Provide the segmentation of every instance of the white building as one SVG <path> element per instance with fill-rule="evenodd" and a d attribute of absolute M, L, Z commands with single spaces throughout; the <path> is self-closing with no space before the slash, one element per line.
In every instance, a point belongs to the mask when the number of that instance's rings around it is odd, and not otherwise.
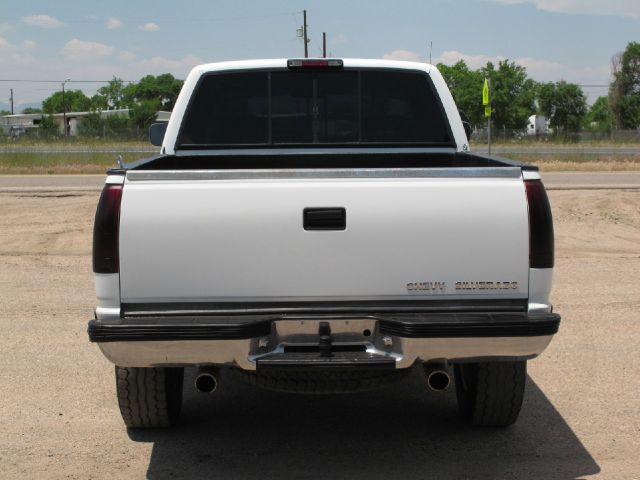
<path fill-rule="evenodd" d="M 35 114 L 20 114 L 0 116 L 0 127 L 5 134 L 16 137 L 24 135 L 34 131 L 39 127 L 42 121 L 43 114 L 39 113 Z M 69 136 L 77 136 L 79 132 L 79 128 L 84 118 L 94 112 L 66 112 L 66 118 L 67 128 Z M 129 109 L 114 109 L 112 110 L 103 110 L 99 112 L 102 118 L 119 115 L 129 117 Z M 57 113 L 52 116 L 54 123 L 58 128 L 60 135 L 64 135 L 64 126 L 65 114 L 61 113 Z M 171 112 L 159 111 L 157 114 L 156 120 L 161 122 L 169 119 Z"/>
<path fill-rule="evenodd" d="M 531 115 L 528 120 L 528 124 L 526 130 L 527 135 L 537 136 L 542 135 L 546 135 L 551 134 L 550 123 L 546 116 L 540 115 Z"/>
<path fill-rule="evenodd" d="M 4 134 L 12 136 L 20 136 L 25 134 L 30 130 L 37 129 L 39 126 L 43 115 L 38 113 L 36 114 L 19 114 L 0 116 L 0 127 L 4 133 Z"/>

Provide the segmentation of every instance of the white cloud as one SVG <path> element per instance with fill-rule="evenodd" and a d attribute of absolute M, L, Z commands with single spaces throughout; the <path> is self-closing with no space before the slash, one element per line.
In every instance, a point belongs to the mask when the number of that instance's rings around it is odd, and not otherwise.
<path fill-rule="evenodd" d="M 15 30 L 15 27 L 12 25 L 8 23 L 5 22 L 0 24 L 0 33 L 10 32 L 11 31 Z"/>
<path fill-rule="evenodd" d="M 583 67 L 560 63 L 544 59 L 528 57 L 516 57 L 508 59 L 526 68 L 528 76 L 538 81 L 555 81 L 564 80 L 580 84 L 608 84 L 610 77 L 610 68 L 608 64 Z M 452 65 L 463 59 L 470 69 L 475 70 L 486 66 L 487 62 L 492 62 L 497 66 L 498 62 L 507 58 L 501 55 L 470 54 L 453 50 L 446 51 L 431 60 L 434 65 L 440 63 Z M 420 62 L 427 62 L 427 59 L 422 58 L 419 53 L 407 50 L 396 50 L 383 55 L 383 59 L 390 59 Z"/>
<path fill-rule="evenodd" d="M 526 68 L 528 76 L 538 81 L 555 81 L 564 80 L 580 84 L 609 84 L 610 70 L 609 64 L 584 67 L 561 63 L 539 58 L 525 57 L 516 57 L 508 59 Z M 434 64 L 441 63 L 452 65 L 463 59 L 470 69 L 478 69 L 484 67 L 489 61 L 497 65 L 500 60 L 506 60 L 505 56 L 499 55 L 467 54 L 456 51 L 446 51 L 432 60 Z"/>
<path fill-rule="evenodd" d="M 44 14 L 40 14 L 36 15 L 33 15 L 20 18 L 22 22 L 28 25 L 43 28 L 59 28 L 64 26 L 64 23 L 57 19 L 48 15 Z"/>
<path fill-rule="evenodd" d="M 158 56 L 148 59 L 143 60 L 137 63 L 142 71 L 155 72 L 163 73 L 164 72 L 176 72 L 181 74 L 185 74 L 192 68 L 197 65 L 204 63 L 202 59 L 192 54 L 189 54 L 181 59 L 173 60 Z"/>
<path fill-rule="evenodd" d="M 522 4 L 527 3 L 532 4 L 539 10 L 554 12 L 574 14 L 602 15 L 621 16 L 636 18 L 640 18 L 640 2 L 637 0 L 609 0 L 605 1 L 599 0 L 492 0 L 504 4 Z"/>
<path fill-rule="evenodd" d="M 154 32 L 160 29 L 160 27 L 156 24 L 152 22 L 149 22 L 137 27 L 141 30 L 147 32 Z"/>
<path fill-rule="evenodd" d="M 349 42 L 349 37 L 344 33 L 340 32 L 334 37 L 329 37 L 328 39 L 328 43 L 335 45 L 340 45 L 345 44 Z"/>
<path fill-rule="evenodd" d="M 123 22 L 117 18 L 113 17 L 112 17 L 107 20 L 107 28 L 110 29 L 117 29 L 122 27 L 123 26 Z"/>
<path fill-rule="evenodd" d="M 385 53 L 382 58 L 388 60 L 410 61 L 415 62 L 423 62 L 418 53 L 412 51 L 399 49 L 388 53 Z"/>
<path fill-rule="evenodd" d="M 26 51 L 30 49 L 29 41 L 24 42 L 22 45 L 16 45 L 11 43 L 0 36 L 0 64 L 4 64 L 8 66 L 23 66 L 30 65 L 36 60 L 31 54 Z"/>
<path fill-rule="evenodd" d="M 111 55 L 114 51 L 114 47 L 96 42 L 83 41 L 78 39 L 73 39 L 66 43 L 62 50 L 64 56 L 70 60 L 90 60 L 99 57 L 103 57 Z"/>
<path fill-rule="evenodd" d="M 170 73 L 177 78 L 184 79 L 194 65 L 204 63 L 202 59 L 187 53 L 177 56 L 149 58 L 137 52 L 135 57 L 133 48 L 129 51 L 115 48 L 109 56 L 91 58 L 81 61 L 74 61 L 68 60 L 62 54 L 44 55 L 37 54 L 37 58 L 33 58 L 42 46 L 42 42 L 38 41 L 39 45 L 38 49 L 31 51 L 14 52 L 14 56 L 0 46 L 0 66 L 11 72 L 17 78 L 36 78 L 46 72 L 46 79 L 110 79 L 114 76 L 128 80 L 136 81 L 148 74 L 158 75 L 164 73 Z M 40 102 L 54 92 L 57 84 L 44 84 L 36 89 L 17 88 L 16 95 L 22 95 L 25 102 Z M 91 96 L 104 84 L 96 83 L 74 85 L 74 89 L 79 87 L 86 95 Z M 97 23 L 98 28 L 104 28 L 104 18 Z M 16 42 L 15 48 L 23 49 L 22 42 Z M 124 58 L 119 59 L 122 54 Z"/>
<path fill-rule="evenodd" d="M 137 59 L 137 55 L 131 52 L 127 51 L 120 51 L 116 56 L 116 58 L 120 61 L 127 62 L 132 61 Z"/>
<path fill-rule="evenodd" d="M 443 63 L 447 65 L 452 65 L 463 59 L 468 67 L 475 70 L 485 66 L 489 62 L 496 64 L 501 60 L 506 58 L 501 56 L 475 55 L 471 55 L 456 51 L 445 51 L 440 56 L 433 58 L 432 63 L 434 64 Z"/>
<path fill-rule="evenodd" d="M 32 50 L 36 48 L 37 47 L 37 43 L 35 41 L 31 40 L 24 40 L 22 44 L 23 48 L 27 50 Z"/>
<path fill-rule="evenodd" d="M 513 60 L 517 63 L 525 67 L 529 75 L 533 78 L 540 81 L 554 81 L 563 80 L 579 84 L 592 84 L 607 85 L 610 80 L 610 67 L 608 64 L 583 67 L 563 64 L 542 59 L 538 59 L 527 57 L 519 57 Z"/>

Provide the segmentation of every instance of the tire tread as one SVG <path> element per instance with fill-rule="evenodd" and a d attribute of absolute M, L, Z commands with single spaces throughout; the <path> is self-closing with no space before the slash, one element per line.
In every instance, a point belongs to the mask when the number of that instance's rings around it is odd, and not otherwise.
<path fill-rule="evenodd" d="M 513 424 L 517 419 L 523 402 L 526 379 L 526 361 L 516 361 L 512 362 L 484 362 L 469 364 L 455 365 L 456 391 L 460 410 L 463 417 L 468 423 L 478 426 L 507 426 Z"/>
<path fill-rule="evenodd" d="M 125 367 L 115 366 L 116 390 L 119 408 L 125 425 L 130 428 L 152 428 L 167 427 L 176 422 L 180 410 L 182 398 L 183 368 L 147 368 Z"/>

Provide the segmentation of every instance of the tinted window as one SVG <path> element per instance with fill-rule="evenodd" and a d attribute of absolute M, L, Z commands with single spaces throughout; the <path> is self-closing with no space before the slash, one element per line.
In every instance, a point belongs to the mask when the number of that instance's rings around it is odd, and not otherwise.
<path fill-rule="evenodd" d="M 358 114 L 358 72 L 290 72 L 273 72 L 271 79 L 272 117 L 272 143 L 335 143 L 356 142 L 358 138 L 359 119 Z"/>
<path fill-rule="evenodd" d="M 432 142 L 438 143 L 451 141 L 436 97 L 425 75 L 407 72 L 364 71 L 362 74 L 363 142 L 413 143 Z"/>
<path fill-rule="evenodd" d="M 207 76 L 202 81 L 192 101 L 184 124 L 180 144 L 212 145 L 235 144 L 264 144 L 268 142 L 268 72 L 242 72 Z"/>
<path fill-rule="evenodd" d="M 247 145 L 412 143 L 451 144 L 448 127 L 432 85 L 425 74 L 419 72 L 334 70 L 328 71 L 280 71 L 269 72 L 247 72 L 209 75 L 201 81 L 186 117 L 179 143 L 184 146 L 213 145 Z"/>

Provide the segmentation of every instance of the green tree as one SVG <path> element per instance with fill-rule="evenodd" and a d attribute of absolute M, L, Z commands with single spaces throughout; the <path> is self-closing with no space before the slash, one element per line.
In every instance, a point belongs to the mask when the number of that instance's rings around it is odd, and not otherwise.
<path fill-rule="evenodd" d="M 45 136 L 52 136 L 58 134 L 58 128 L 53 119 L 52 114 L 46 114 L 42 116 L 41 122 L 39 128 L 39 134 Z"/>
<path fill-rule="evenodd" d="M 127 85 L 122 88 L 122 103 L 130 108 L 130 116 L 134 125 L 144 129 L 148 128 L 154 121 L 159 110 L 172 110 L 184 81 L 175 78 L 169 73 L 156 76 L 150 75 L 144 77 L 138 82 Z"/>
<path fill-rule="evenodd" d="M 0 110 L 0 116 L 2 116 L 11 115 L 11 111 L 5 110 Z"/>
<path fill-rule="evenodd" d="M 140 101 L 131 107 L 129 111 L 129 115 L 133 124 L 144 129 L 148 128 L 155 120 L 157 113 L 161 105 L 159 99 L 145 99 Z"/>
<path fill-rule="evenodd" d="M 122 79 L 114 76 L 112 80 L 108 82 L 108 84 L 100 88 L 97 93 L 92 99 L 97 108 L 98 104 L 101 109 L 111 108 L 112 109 L 121 109 L 127 107 L 127 91 Z"/>
<path fill-rule="evenodd" d="M 27 107 L 28 108 L 24 108 L 22 111 L 23 114 L 35 114 L 42 113 L 42 109 L 37 108 Z"/>
<path fill-rule="evenodd" d="M 482 77 L 490 79 L 491 85 L 490 94 L 493 124 L 499 129 L 503 128 L 512 129 L 522 129 L 526 127 L 529 118 L 535 111 L 535 94 L 537 86 L 536 82 L 527 77 L 526 69 L 508 60 L 499 61 L 497 70 L 491 61 L 481 70 Z M 481 88 L 477 94 L 478 102 L 481 103 Z"/>
<path fill-rule="evenodd" d="M 66 111 L 69 112 L 90 111 L 91 107 L 91 100 L 80 90 L 71 90 L 65 91 L 64 98 L 64 102 L 66 105 Z M 43 112 L 48 114 L 61 113 L 64 111 L 62 97 L 62 92 L 58 91 L 43 101 L 42 108 Z"/>
<path fill-rule="evenodd" d="M 111 114 L 107 115 L 98 111 L 94 111 L 85 117 L 79 127 L 80 132 L 82 135 L 106 137 L 110 137 L 122 135 L 123 131 L 131 129 L 132 121 L 127 114 Z"/>
<path fill-rule="evenodd" d="M 158 101 L 159 108 L 168 110 L 172 110 L 183 83 L 183 81 L 174 78 L 171 74 L 166 73 L 158 76 L 149 75 L 144 77 L 137 83 L 128 85 L 124 90 L 126 99 L 141 102 L 145 100 L 153 100 Z"/>
<path fill-rule="evenodd" d="M 612 127 L 612 118 L 609 106 L 609 99 L 605 96 L 601 96 L 593 104 L 583 119 L 583 127 L 589 130 L 606 131 L 610 131 Z"/>
<path fill-rule="evenodd" d="M 484 122 L 484 109 L 481 95 L 484 79 L 482 73 L 478 71 L 470 70 L 463 59 L 451 66 L 440 63 L 437 66 L 449 88 L 459 109 L 465 113 L 471 123 L 476 125 Z"/>
<path fill-rule="evenodd" d="M 94 94 L 90 99 L 91 105 L 91 111 L 98 111 L 105 110 L 109 109 L 109 105 L 105 97 L 102 96 L 98 94 Z"/>
<path fill-rule="evenodd" d="M 613 59 L 613 73 L 614 79 L 610 86 L 609 95 L 609 103 L 613 116 L 615 125 L 619 128 L 624 129 L 634 129 L 640 127 L 640 43 L 636 42 L 630 42 L 622 53 L 617 54 Z"/>
<path fill-rule="evenodd" d="M 580 130 L 583 118 L 587 112 L 587 107 L 586 98 L 580 87 L 574 84 L 561 81 L 556 83 L 546 83 L 538 86 L 538 91 L 537 95 L 538 99 L 539 111 L 549 119 L 551 127 L 558 133 L 564 133 L 577 132 Z"/>

